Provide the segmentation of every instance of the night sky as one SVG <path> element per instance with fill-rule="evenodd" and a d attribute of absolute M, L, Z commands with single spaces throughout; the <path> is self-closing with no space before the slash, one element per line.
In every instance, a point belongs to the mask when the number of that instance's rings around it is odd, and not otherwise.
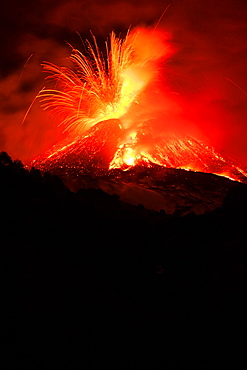
<path fill-rule="evenodd" d="M 85 189 L 101 182 L 107 189 L 112 189 L 111 180 L 83 178 L 83 188 L 76 192 L 71 192 L 58 177 L 34 169 L 25 171 L 19 161 L 13 161 L 3 152 L 0 160 L 1 234 L 2 309 L 3 363 L 12 368 L 42 368 L 50 367 L 80 369 L 85 363 L 86 368 L 103 369 L 159 368 L 162 363 L 166 368 L 215 369 L 244 369 L 246 362 L 246 250 L 247 196 L 246 185 L 211 175 L 166 169 L 164 188 L 165 204 L 177 207 L 173 215 L 146 210 L 140 203 L 136 208 L 98 189 Z M 247 166 L 247 0 L 35 0 L 9 0 L 0 2 L 1 51 L 0 74 L 0 151 L 7 151 L 10 156 L 26 164 L 65 137 L 58 122 L 45 114 L 35 98 L 46 82 L 41 63 L 46 61 L 63 66 L 71 53 L 71 46 L 83 50 L 82 39 L 92 40 L 90 31 L 96 36 L 99 46 L 105 48 L 104 43 L 112 30 L 124 36 L 129 28 L 145 27 L 151 31 L 156 27 L 170 35 L 170 43 L 173 53 L 159 70 L 159 80 L 164 82 L 159 97 L 166 96 L 174 110 L 164 105 L 164 115 L 155 129 L 162 130 L 176 122 L 176 131 L 194 133 L 198 138 Z M 120 186 L 121 177 L 114 183 L 124 193 L 128 185 L 136 198 L 142 191 L 162 193 L 161 171 L 153 179 L 150 171 L 140 169 L 134 173 L 122 171 L 126 181 Z M 161 106 L 150 88 L 146 106 Z M 226 193 L 222 206 L 200 215 L 195 214 L 208 209 Z"/>
<path fill-rule="evenodd" d="M 24 122 L 22 121 L 34 98 L 45 83 L 41 65 L 42 61 L 49 61 L 55 64 L 62 65 L 71 52 L 70 44 L 77 48 L 82 49 L 81 39 L 90 38 L 90 29 L 97 38 L 102 46 L 112 30 L 124 35 L 129 27 L 145 26 L 151 29 L 155 26 L 165 9 L 170 5 L 160 22 L 159 27 L 171 35 L 170 43 L 176 52 L 167 62 L 167 66 L 164 70 L 169 82 L 169 91 L 172 91 L 181 109 L 182 122 L 197 125 L 198 131 L 207 143 L 247 165 L 247 147 L 246 143 L 247 133 L 247 76 L 246 72 L 247 58 L 247 4 L 245 0 L 224 0 L 203 2 L 198 0 L 184 0 L 162 1 L 158 0 L 118 1 L 101 0 L 87 1 L 48 0 L 28 1 L 9 0 L 0 4 L 1 26 L 0 113 L 0 149 L 8 152 L 14 159 L 18 158 L 26 163 L 50 147 L 62 137 L 62 128 L 57 128 L 58 123 L 46 116 L 36 101 Z"/>

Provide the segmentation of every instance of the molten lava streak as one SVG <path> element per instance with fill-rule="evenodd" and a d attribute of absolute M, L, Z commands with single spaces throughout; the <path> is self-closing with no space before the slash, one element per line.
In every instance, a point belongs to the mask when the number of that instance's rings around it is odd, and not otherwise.
<path fill-rule="evenodd" d="M 168 35 L 162 31 L 140 29 L 127 34 L 126 38 L 120 39 L 112 32 L 110 36 L 110 42 L 106 44 L 105 57 L 100 50 L 94 37 L 93 45 L 86 41 L 86 54 L 74 49 L 69 59 L 71 67 L 59 67 L 50 63 L 44 63 L 44 71 L 48 73 L 47 81 L 55 84 L 55 88 L 44 88 L 38 94 L 42 107 L 58 118 L 60 123 L 69 134 L 66 140 L 54 146 L 49 152 L 33 161 L 32 165 L 40 169 L 60 174 L 81 173 L 101 174 L 102 169 L 106 170 L 118 168 L 125 170 L 136 165 L 149 167 L 154 164 L 164 167 L 179 168 L 218 174 L 237 180 L 243 180 L 247 175 L 246 171 L 240 167 L 232 160 L 224 157 L 197 139 L 188 134 L 173 132 L 169 130 L 156 132 L 155 127 L 166 126 L 169 108 L 163 103 L 157 105 L 162 107 L 162 113 L 156 114 L 153 106 L 155 100 L 162 100 L 161 77 L 161 71 L 164 65 L 164 59 L 170 56 L 172 52 L 167 42 Z M 155 126 L 158 117 L 162 121 L 162 125 Z M 152 94 L 152 103 L 149 102 L 150 90 Z"/>

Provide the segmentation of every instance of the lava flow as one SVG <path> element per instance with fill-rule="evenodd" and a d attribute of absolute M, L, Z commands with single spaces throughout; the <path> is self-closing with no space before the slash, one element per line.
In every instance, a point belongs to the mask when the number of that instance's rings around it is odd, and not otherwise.
<path fill-rule="evenodd" d="M 68 137 L 63 141 L 57 144 L 46 153 L 33 161 L 31 165 L 42 170 L 61 175 L 72 175 L 89 174 L 93 176 L 105 174 L 110 170 L 117 169 L 126 170 L 137 165 L 147 167 L 158 165 L 163 167 L 176 168 L 216 174 L 240 181 L 246 182 L 247 171 L 233 160 L 220 154 L 214 149 L 192 135 L 184 129 L 180 132 L 171 127 L 169 115 L 173 114 L 174 103 L 163 92 L 169 90 L 168 86 L 164 86 L 164 78 L 161 78 L 161 72 L 164 73 L 164 61 L 173 54 L 168 42 L 168 34 L 155 30 L 151 31 L 140 29 L 130 33 L 123 39 L 118 38 L 113 32 L 110 36 L 110 44 L 106 43 L 106 57 L 100 52 L 95 37 L 93 45 L 86 41 L 87 54 L 83 54 L 74 48 L 70 57 L 71 67 L 59 67 L 49 63 L 44 63 L 44 70 L 49 74 L 47 78 L 48 82 L 55 82 L 55 88 L 43 88 L 38 95 L 43 108 L 58 118 L 65 131 L 68 131 Z"/>

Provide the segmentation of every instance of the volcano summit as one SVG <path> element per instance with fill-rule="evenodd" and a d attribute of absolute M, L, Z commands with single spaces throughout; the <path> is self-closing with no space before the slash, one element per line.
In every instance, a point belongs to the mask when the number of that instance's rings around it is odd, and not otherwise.
<path fill-rule="evenodd" d="M 155 145 L 143 147 L 145 142 L 154 142 L 151 122 L 146 122 L 137 134 L 126 143 L 120 144 L 127 133 L 121 129 L 121 121 L 115 119 L 101 122 L 94 126 L 83 134 L 73 139 L 67 139 L 57 144 L 44 155 L 34 160 L 30 165 L 44 172 L 48 172 L 60 176 L 68 187 L 73 191 L 77 191 L 81 188 L 100 188 L 110 194 L 117 194 L 121 200 L 135 205 L 142 204 L 147 208 L 158 211 L 162 209 L 171 214 L 175 212 L 182 214 L 192 211 L 196 213 L 202 213 L 212 210 L 221 205 L 227 191 L 236 183 L 224 177 L 228 176 L 238 181 L 247 183 L 246 172 L 230 158 L 225 158 L 213 149 L 190 137 L 179 138 L 171 134 L 158 138 Z M 212 175 L 213 172 L 222 176 Z"/>
<path fill-rule="evenodd" d="M 200 172 L 212 173 L 230 178 L 237 181 L 246 182 L 247 171 L 239 166 L 234 160 L 228 157 L 224 157 L 212 148 L 189 136 L 181 137 L 171 134 L 155 137 L 152 128 L 152 122 L 148 122 L 144 123 L 139 132 L 134 135 L 129 134 L 129 139 L 122 145 L 123 137 L 126 137 L 126 130 L 121 130 L 121 121 L 114 119 L 101 122 L 94 126 L 83 134 L 72 139 L 68 138 L 54 146 L 48 152 L 32 161 L 31 166 L 62 176 L 67 175 L 71 176 L 88 175 L 95 177 L 109 174 L 109 170 L 118 169 L 125 171 L 135 166 L 140 166 L 149 168 L 157 165 L 166 168 L 182 169 Z"/>
<path fill-rule="evenodd" d="M 201 180 L 202 175 L 192 175 L 192 171 L 218 175 L 242 182 L 247 182 L 247 170 L 232 159 L 223 155 L 183 129 L 178 130 L 171 126 L 174 104 L 166 97 L 168 86 L 164 87 L 160 73 L 166 59 L 173 53 L 167 41 L 168 37 L 166 33 L 155 30 L 138 29 L 127 34 L 126 39 L 118 39 L 113 32 L 110 38 L 110 45 L 106 47 L 107 55 L 106 59 L 99 50 L 95 37 L 93 45 L 86 41 L 87 55 L 73 49 L 70 59 L 71 67 L 58 67 L 49 63 L 44 64 L 45 71 L 49 73 L 47 80 L 55 82 L 55 89 L 43 88 L 38 95 L 43 108 L 59 118 L 61 123 L 69 133 L 67 138 L 52 147 L 48 152 L 33 160 L 30 166 L 60 176 L 72 190 L 77 190 L 81 187 L 98 187 L 112 194 L 116 193 L 125 201 L 136 204 L 140 203 L 154 210 L 165 209 L 169 214 L 179 209 L 184 207 L 189 198 L 189 208 L 195 209 L 197 203 L 196 199 L 203 199 L 207 204 L 204 211 L 212 209 L 221 204 L 216 199 L 223 199 L 224 192 L 231 186 L 229 181 L 220 180 L 214 191 L 214 201 L 209 200 L 213 197 L 208 192 L 208 183 L 211 183 L 211 175 Z M 172 175 L 173 186 L 179 183 L 183 189 L 181 197 L 177 188 L 171 195 L 166 185 L 167 178 Z M 90 177 L 89 185 L 85 183 L 85 175 Z M 166 203 L 169 197 L 176 200 L 174 207 L 173 201 Z M 190 190 L 200 184 L 199 191 Z M 157 105 L 155 100 L 162 102 Z M 186 181 L 189 177 L 189 187 Z M 195 186 L 191 184 L 195 180 Z"/>

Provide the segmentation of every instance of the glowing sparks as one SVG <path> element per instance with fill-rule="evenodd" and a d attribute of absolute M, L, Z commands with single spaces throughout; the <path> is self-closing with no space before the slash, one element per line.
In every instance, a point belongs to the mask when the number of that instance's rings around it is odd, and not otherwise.
<path fill-rule="evenodd" d="M 39 96 L 41 99 L 43 109 L 51 111 L 53 115 L 58 116 L 64 126 L 66 131 L 74 131 L 80 134 L 100 121 L 115 118 L 125 113 L 126 107 L 130 102 L 125 101 L 126 97 L 122 93 L 124 83 L 122 73 L 128 67 L 132 64 L 132 46 L 127 44 L 127 38 L 123 40 L 118 39 L 113 32 L 110 39 L 111 50 L 108 56 L 107 66 L 94 38 L 94 47 L 87 41 L 88 57 L 74 48 L 69 60 L 72 62 L 72 68 L 66 67 L 59 67 L 49 63 L 44 63 L 44 70 L 49 73 L 47 80 L 51 80 L 56 82 L 56 89 L 45 89 L 40 92 Z"/>
<path fill-rule="evenodd" d="M 146 69 L 145 64 L 150 60 L 150 54 L 146 52 L 141 57 L 136 55 L 135 51 L 136 43 L 139 48 L 140 37 L 138 32 L 130 37 L 128 33 L 125 39 L 120 39 L 112 32 L 110 36 L 110 46 L 106 43 L 107 57 L 105 61 L 103 54 L 100 52 L 95 37 L 93 46 L 87 41 L 87 55 L 82 54 L 79 50 L 73 49 L 72 54 L 69 59 L 72 64 L 72 68 L 66 67 L 59 67 L 50 63 L 44 63 L 44 71 L 49 73 L 47 80 L 55 82 L 56 89 L 50 89 L 46 88 L 41 90 L 38 96 L 40 98 L 43 109 L 50 111 L 53 115 L 58 117 L 61 123 L 65 127 L 65 131 L 72 131 L 80 134 L 101 121 L 120 117 L 127 113 L 131 105 L 153 76 L 153 73 Z M 163 54 L 159 53 L 158 57 Z"/>

